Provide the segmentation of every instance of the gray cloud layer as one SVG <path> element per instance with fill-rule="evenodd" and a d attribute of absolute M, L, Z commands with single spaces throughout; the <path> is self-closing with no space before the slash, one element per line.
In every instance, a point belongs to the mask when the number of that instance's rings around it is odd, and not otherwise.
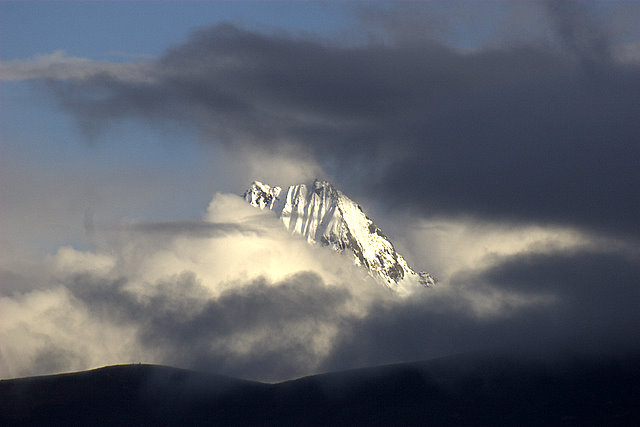
<path fill-rule="evenodd" d="M 29 364 L 47 372 L 81 366 L 82 348 L 69 350 L 67 342 L 82 343 L 82 324 L 97 328 L 114 347 L 133 335 L 133 346 L 121 350 L 130 362 L 138 354 L 154 356 L 142 359 L 260 379 L 279 379 L 326 370 L 419 359 L 474 349 L 533 352 L 640 350 L 638 302 L 639 261 L 633 249 L 640 237 L 639 147 L 640 66 L 615 60 L 604 32 L 571 4 L 550 4 L 548 10 L 555 30 L 557 46 L 523 43 L 463 52 L 431 37 L 390 37 L 381 41 L 340 45 L 322 39 L 260 33 L 224 24 L 201 30 L 157 60 L 126 68 L 56 55 L 27 64 L 3 64 L 11 79 L 34 78 L 45 80 L 59 101 L 88 131 L 107 127 L 116 118 L 140 118 L 157 123 L 173 121 L 197 128 L 208 141 L 230 148 L 310 158 L 340 180 L 349 195 L 364 194 L 417 217 L 474 217 L 485 221 L 563 225 L 631 239 L 623 250 L 585 245 L 536 252 L 526 248 L 465 271 L 454 271 L 445 288 L 405 301 L 372 296 L 373 303 L 359 301 L 362 285 L 330 283 L 302 265 L 293 265 L 300 273 L 276 280 L 242 278 L 217 296 L 199 280 L 217 275 L 210 270 L 243 258 L 246 248 L 222 248 L 216 253 L 199 238 L 233 237 L 233 241 L 271 235 L 252 223 L 187 221 L 135 224 L 130 227 L 152 241 L 119 255 L 133 265 L 134 275 L 120 269 L 117 277 L 92 271 L 34 282 L 16 272 L 3 272 L 4 305 L 14 313 L 35 313 L 10 331 L 15 352 L 26 341 L 36 354 Z M 167 249 L 168 255 L 179 255 L 175 266 L 167 266 L 169 257 L 153 261 L 156 237 L 185 238 L 183 244 Z M 265 263 L 276 267 L 297 262 L 289 251 Z M 41 332 L 38 315 L 56 313 L 50 331 Z M 473 310 L 485 299 L 499 306 L 488 315 Z M 263 261 L 278 251 L 252 252 Z M 149 292 L 131 291 L 130 284 L 149 286 Z M 134 266 L 151 259 L 142 275 Z M 396 33 L 402 24 L 388 21 Z M 302 260 L 320 258 L 315 251 Z M 492 300 L 494 294 L 514 297 Z M 75 331 L 67 340 L 65 330 Z"/>
<path fill-rule="evenodd" d="M 460 289 L 461 293 L 424 301 L 416 300 L 371 309 L 369 317 L 353 323 L 326 363 L 326 367 L 375 365 L 393 360 L 417 360 L 439 354 L 473 351 L 491 351 L 532 357 L 557 358 L 575 354 L 597 354 L 606 355 L 640 351 L 640 334 L 636 326 L 640 320 L 636 305 L 640 295 L 638 284 L 640 268 L 636 260 L 617 254 L 580 250 L 573 253 L 515 256 L 504 260 L 489 270 L 471 272 L 453 280 L 451 286 Z M 530 295 L 553 296 L 553 303 L 502 310 L 501 315 L 477 319 L 460 300 L 469 285 L 488 294 L 493 288 L 515 290 Z"/>
<path fill-rule="evenodd" d="M 193 273 L 186 272 L 159 285 L 152 297 L 143 300 L 123 287 L 126 281 L 118 280 L 107 282 L 99 278 L 85 275 L 76 277 L 68 287 L 74 296 L 105 321 L 131 324 L 137 327 L 139 342 L 142 346 L 160 351 L 163 360 L 167 363 L 255 378 L 285 378 L 304 374 L 314 356 L 310 338 L 321 331 L 327 324 L 339 321 L 341 308 L 351 298 L 345 289 L 325 287 L 320 278 L 312 273 L 302 273 L 272 285 L 263 278 L 249 283 L 239 283 L 236 289 L 226 292 L 217 299 L 211 298 L 206 288 L 202 287 Z M 240 354 L 230 349 L 234 341 L 248 340 L 246 353 Z"/>
<path fill-rule="evenodd" d="M 313 38 L 298 38 L 281 34 L 260 34 L 225 23 L 194 33 L 186 43 L 173 47 L 158 61 L 145 64 L 153 80 L 131 79 L 128 71 L 97 72 L 93 63 L 81 79 L 60 81 L 56 73 L 51 83 L 61 103 L 79 118 L 84 128 L 102 127 L 115 117 L 141 117 L 193 124 L 210 140 L 232 147 L 301 153 L 316 159 L 331 173 L 356 192 L 372 191 L 422 215 L 465 215 L 502 220 L 575 225 L 639 238 L 637 220 L 640 215 L 640 195 L 634 188 L 640 180 L 638 134 L 640 67 L 613 60 L 605 35 L 574 4 L 554 4 L 548 7 L 560 48 L 519 44 L 464 53 L 432 40 L 419 39 L 343 46 Z"/>
<path fill-rule="evenodd" d="M 223 236 L 236 232 L 251 235 L 257 235 L 263 233 L 263 229 L 246 224 L 212 222 L 199 220 L 185 220 L 181 221 L 141 222 L 133 224 L 125 228 L 126 230 L 152 234 L 156 234 L 172 236 L 181 235 L 206 238 L 208 237 Z"/>
<path fill-rule="evenodd" d="M 60 339 L 66 332 L 61 330 L 38 335 L 38 352 L 23 354 L 32 359 L 26 373 L 41 373 L 73 369 L 88 363 L 78 340 L 87 333 L 104 335 L 102 346 L 115 346 L 128 335 L 121 331 L 134 330 L 135 338 L 124 353 L 125 361 L 135 361 L 136 353 L 145 361 L 153 353 L 155 362 L 257 379 L 280 380 L 322 371 L 431 358 L 459 352 L 480 351 L 557 359 L 565 355 L 580 354 L 607 355 L 640 350 L 638 301 L 640 297 L 637 280 L 640 275 L 638 263 L 622 254 L 579 249 L 572 253 L 533 254 L 509 257 L 489 269 L 469 271 L 452 279 L 450 292 L 438 293 L 433 291 L 407 299 L 383 298 L 364 305 L 352 283 L 329 286 L 315 273 L 299 273 L 274 283 L 264 278 L 239 283 L 215 298 L 194 273 L 185 272 L 160 280 L 141 294 L 128 287 L 129 277 L 114 278 L 90 272 L 71 275 L 60 281 L 67 299 L 56 305 L 58 328 L 72 328 L 76 345 L 70 346 Z M 549 297 L 548 302 L 523 306 L 506 304 L 491 315 L 477 315 L 469 304 L 470 291 L 485 294 L 505 290 L 532 300 L 539 296 Z M 37 333 L 41 325 L 26 322 L 21 326 L 24 337 Z M 34 309 L 24 302 L 33 292 L 14 296 L 12 301 L 23 301 L 24 310 Z M 366 310 L 363 315 L 346 308 L 355 304 Z M 82 313 L 80 322 L 63 320 L 74 317 L 73 313 Z M 41 300 L 51 298 L 47 290 L 41 290 Z M 110 338 L 107 332 L 111 327 L 120 332 Z M 327 330 L 337 331 L 337 335 L 327 334 Z M 317 342 L 323 336 L 329 340 Z"/>

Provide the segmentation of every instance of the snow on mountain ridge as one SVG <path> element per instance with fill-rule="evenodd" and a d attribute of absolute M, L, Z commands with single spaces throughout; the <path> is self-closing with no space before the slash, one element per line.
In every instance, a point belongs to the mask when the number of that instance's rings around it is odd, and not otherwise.
<path fill-rule="evenodd" d="M 273 187 L 273 188 L 258 181 L 254 181 L 248 190 L 246 190 L 243 197 L 252 205 L 263 209 L 268 206 L 271 210 L 273 207 L 273 203 L 277 200 L 281 191 L 281 187 Z"/>
<path fill-rule="evenodd" d="M 276 213 L 290 233 L 303 235 L 309 243 L 329 246 L 336 251 L 341 253 L 348 249 L 353 253 L 354 263 L 368 270 L 370 274 L 390 288 L 403 294 L 408 293 L 417 288 L 434 285 L 435 279 L 427 273 L 417 273 L 412 270 L 404 259 L 395 249 L 392 243 L 363 211 L 360 206 L 346 196 L 327 181 L 315 180 L 310 187 L 305 184 L 291 185 L 284 193 L 281 187 L 271 186 L 255 180 L 244 193 L 243 198 L 253 206 L 263 209 L 268 208 Z"/>

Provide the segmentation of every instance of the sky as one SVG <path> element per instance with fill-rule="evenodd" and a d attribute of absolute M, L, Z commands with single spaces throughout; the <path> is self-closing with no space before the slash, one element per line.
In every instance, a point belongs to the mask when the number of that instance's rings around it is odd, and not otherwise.
<path fill-rule="evenodd" d="M 640 28 L 640 4 L 633 2 L 0 2 L 0 378 L 85 369 L 117 363 L 159 363 L 272 382 L 319 372 L 431 358 L 473 351 L 512 352 L 550 358 L 568 354 L 620 354 L 640 351 L 640 227 L 640 167 Z M 402 299 L 385 291 L 343 257 L 289 236 L 274 217 L 250 207 L 239 197 L 254 179 L 282 187 L 315 179 L 327 179 L 360 204 L 415 269 L 428 271 L 440 279 L 437 286 Z"/>

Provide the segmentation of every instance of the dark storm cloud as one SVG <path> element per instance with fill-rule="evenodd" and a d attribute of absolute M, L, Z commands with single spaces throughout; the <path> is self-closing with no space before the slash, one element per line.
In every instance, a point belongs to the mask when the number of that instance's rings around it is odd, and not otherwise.
<path fill-rule="evenodd" d="M 614 355 L 640 351 L 639 314 L 637 304 L 640 299 L 640 264 L 627 254 L 609 251 L 579 250 L 572 252 L 521 255 L 506 257 L 488 269 L 458 273 L 444 293 L 433 290 L 406 299 L 386 298 L 375 300 L 371 306 L 362 304 L 363 316 L 344 308 L 359 303 L 347 286 L 326 286 L 320 277 L 311 273 L 299 273 L 276 283 L 261 279 L 242 283 L 215 298 L 194 273 L 186 272 L 148 286 L 143 294 L 130 291 L 127 278 L 114 280 L 90 274 L 76 275 L 64 285 L 76 307 L 84 306 L 94 323 L 136 328 L 137 346 L 154 352 L 162 363 L 254 379 L 281 380 L 316 372 L 426 359 L 455 353 L 476 351 L 550 359 L 576 354 Z M 506 299 L 495 311 L 477 312 L 472 305 L 485 297 L 491 301 L 496 292 L 506 292 L 517 297 L 512 300 Z M 72 364 L 57 350 L 55 363 L 63 367 Z M 320 336 L 322 344 L 320 350 L 314 343 Z M 337 335 L 325 334 L 328 330 L 338 331 Z M 77 354 L 69 353 L 67 358 L 79 358 Z"/>
<path fill-rule="evenodd" d="M 217 300 L 211 301 L 190 319 L 185 319 L 182 313 L 177 311 L 153 318 L 142 339 L 152 345 L 160 344 L 168 338 L 177 352 L 184 351 L 181 355 L 190 365 L 202 368 L 230 371 L 242 376 L 269 378 L 285 378 L 306 373 L 311 360 L 316 357 L 311 343 L 314 336 L 321 334 L 325 325 L 339 320 L 341 307 L 351 297 L 344 289 L 326 288 L 319 277 L 313 274 L 300 273 L 271 287 L 264 279 L 224 294 Z M 245 339 L 251 347 L 251 351 L 241 355 L 227 349 L 234 341 Z M 211 340 L 220 340 L 223 345 L 212 352 Z M 171 304 L 169 299 L 158 305 Z M 261 336 L 260 331 L 268 331 L 267 335 Z"/>
<path fill-rule="evenodd" d="M 596 239 L 601 249 L 569 249 L 496 258 L 486 270 L 457 271 L 440 287 L 407 299 L 363 296 L 355 283 L 329 287 L 315 274 L 300 273 L 279 282 L 239 280 L 233 288 L 217 296 L 199 282 L 198 271 L 181 273 L 160 282 L 144 280 L 145 274 L 115 279 L 98 271 L 55 281 L 64 290 L 58 297 L 62 315 L 75 310 L 98 325 L 113 324 L 123 331 L 136 330 L 135 345 L 160 357 L 164 363 L 257 379 L 283 379 L 312 372 L 422 359 L 475 350 L 533 353 L 640 351 L 638 302 L 640 267 L 637 256 L 640 210 L 640 143 L 640 66 L 617 61 L 603 31 L 575 3 L 551 3 L 546 6 L 557 44 L 514 44 L 463 52 L 436 40 L 438 30 L 421 32 L 415 28 L 426 15 L 396 14 L 388 19 L 375 13 L 367 18 L 393 34 L 372 41 L 340 44 L 316 38 L 260 33 L 224 24 L 201 30 L 157 60 L 125 67 L 54 55 L 56 68 L 31 64 L 27 75 L 46 79 L 63 106 L 74 113 L 85 130 L 92 132 L 110 125 L 114 119 L 142 118 L 157 126 L 186 125 L 196 128 L 211 143 L 275 155 L 312 157 L 353 197 L 377 198 L 388 207 L 425 217 L 473 217 L 480 220 L 576 226 L 615 236 Z M 260 236 L 267 226 L 250 220 L 245 223 L 212 223 L 204 221 L 146 222 L 127 227 L 138 236 L 219 237 L 237 233 Z M 19 308 L 30 291 L 42 292 L 45 286 L 7 269 L 0 271 L 4 294 Z M 35 359 L 52 353 L 51 370 L 75 365 L 61 343 L 51 338 Z M 603 247 L 617 238 L 632 238 L 621 250 Z M 473 308 L 481 303 L 498 304 L 495 310 L 480 314 Z M 84 216 L 88 233 L 95 228 L 90 213 Z M 84 69 L 68 70 L 67 63 Z M 359 315 L 344 307 L 358 307 Z M 318 351 L 318 338 L 326 338 Z M 41 334 L 35 327 L 29 337 Z"/>
<path fill-rule="evenodd" d="M 640 314 L 637 309 L 640 293 L 639 283 L 640 267 L 637 260 L 619 254 L 588 251 L 579 251 L 571 254 L 566 253 L 510 257 L 491 269 L 461 275 L 452 282 L 452 288 L 464 288 L 470 286 L 478 290 L 502 289 L 533 297 L 537 295 L 553 296 L 553 302 L 503 310 L 496 316 L 477 317 L 461 300 L 463 292 L 434 299 L 399 301 L 394 305 L 383 305 L 371 310 L 366 318 L 350 323 L 331 357 L 326 360 L 324 368 L 329 370 L 410 360 L 426 359 L 459 352 L 489 352 L 554 359 L 577 354 L 609 355 L 640 351 Z"/>
<path fill-rule="evenodd" d="M 495 219 L 577 225 L 639 237 L 640 193 L 634 190 L 640 180 L 638 132 L 640 112 L 640 67 L 613 61 L 603 32 L 575 11 L 575 4 L 554 3 L 548 6 L 561 48 L 519 45 L 464 53 L 430 40 L 400 40 L 340 46 L 317 39 L 258 33 L 223 24 L 197 32 L 188 41 L 169 50 L 158 62 L 150 64 L 148 82 L 117 77 L 117 73 L 95 73 L 88 79 L 53 83 L 62 104 L 76 113 L 85 127 L 106 125 L 111 118 L 139 116 L 195 125 L 208 139 L 232 147 L 252 147 L 273 152 L 286 147 L 314 157 L 354 195 L 374 190 L 376 194 L 426 216 L 459 214 Z"/>
<path fill-rule="evenodd" d="M 280 379 L 308 373 L 309 361 L 316 357 L 311 343 L 314 336 L 320 334 L 327 324 L 339 321 L 341 308 L 351 297 L 343 288 L 326 287 L 320 277 L 311 273 L 300 273 L 273 285 L 262 278 L 249 283 L 238 283 L 238 287 L 224 293 L 219 298 L 213 298 L 208 290 L 200 284 L 194 274 L 185 272 L 155 285 L 149 297 L 142 297 L 126 289 L 127 279 L 109 280 L 87 274 L 77 276 L 65 286 L 78 301 L 82 302 L 96 318 L 108 322 L 137 327 L 139 342 L 145 347 L 161 353 L 165 363 L 246 377 L 268 379 Z M 245 340 L 247 349 L 240 353 L 232 347 Z"/>

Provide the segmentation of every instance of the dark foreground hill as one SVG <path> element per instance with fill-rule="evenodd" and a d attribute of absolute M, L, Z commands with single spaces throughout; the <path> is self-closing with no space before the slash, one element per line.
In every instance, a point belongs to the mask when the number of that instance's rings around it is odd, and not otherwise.
<path fill-rule="evenodd" d="M 640 358 L 575 360 L 554 364 L 530 361 L 518 362 L 509 359 L 454 357 L 417 363 L 402 364 L 319 375 L 276 384 L 268 384 L 161 366 L 145 365 L 122 365 L 75 373 L 0 381 L 0 425 L 342 425 L 640 425 Z"/>

